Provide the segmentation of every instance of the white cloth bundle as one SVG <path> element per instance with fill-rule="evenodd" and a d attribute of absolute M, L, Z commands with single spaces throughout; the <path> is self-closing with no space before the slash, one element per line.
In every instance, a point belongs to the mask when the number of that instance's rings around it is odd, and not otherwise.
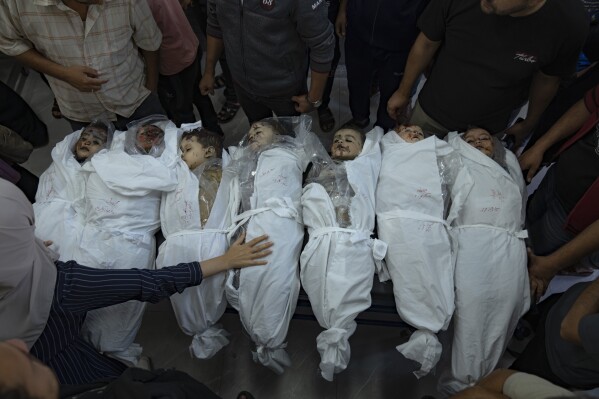
<path fill-rule="evenodd" d="M 249 199 L 241 199 L 240 174 L 232 180 L 232 194 L 236 196 L 235 203 L 249 202 L 252 206 L 234 219 L 237 226 L 246 225 L 246 241 L 267 233 L 273 243 L 272 254 L 266 258 L 268 265 L 241 269 L 229 272 L 226 285 L 227 300 L 239 311 L 242 324 L 256 345 L 256 350 L 253 354 L 254 361 L 268 367 L 279 374 L 292 363 L 285 349 L 285 340 L 291 318 L 295 310 L 300 287 L 298 263 L 304 232 L 301 216 L 300 201 L 302 190 L 302 174 L 309 161 L 309 146 L 304 145 L 311 134 L 308 117 L 294 118 L 296 137 L 284 136 L 277 138 L 278 142 L 260 151 L 255 168 L 251 164 L 251 157 L 246 156 L 251 149 L 246 146 L 232 153 L 237 170 L 250 168 L 253 176 L 253 193 Z"/>
<path fill-rule="evenodd" d="M 473 180 L 473 187 L 466 199 L 463 208 L 451 219 L 452 233 L 458 245 L 455 273 L 456 308 L 454 314 L 454 334 L 452 352 L 451 379 L 442 382 L 444 391 L 457 392 L 475 383 L 494 369 L 503 353 L 520 317 L 528 310 L 530 301 L 524 226 L 525 185 L 516 157 L 506 150 L 507 171 L 492 159 L 465 142 L 455 133 L 450 133 L 449 142 L 462 156 L 464 164 Z"/>
<path fill-rule="evenodd" d="M 329 381 L 333 380 L 334 374 L 343 371 L 348 365 L 351 353 L 348 340 L 356 328 L 355 317 L 361 312 L 369 308 L 371 303 L 371 292 L 376 261 L 381 262 L 385 255 L 386 246 L 382 241 L 371 239 L 375 218 L 375 189 L 381 163 L 381 156 L 379 142 L 383 134 L 382 129 L 377 127 L 368 133 L 361 154 L 353 160 L 344 162 L 348 181 L 355 194 L 349 203 L 349 218 L 352 224 L 347 228 L 340 228 L 332 199 L 322 185 L 317 183 L 309 183 L 304 188 L 302 198 L 303 216 L 310 238 L 300 257 L 301 270 L 300 274 L 302 285 L 309 297 L 313 311 L 320 325 L 327 329 L 317 336 L 317 348 L 321 357 L 320 368 L 322 377 Z"/>
<path fill-rule="evenodd" d="M 160 212 L 162 231 L 166 241 L 160 246 L 156 262 L 157 268 L 174 265 L 184 262 L 200 261 L 223 255 L 228 247 L 227 229 L 231 223 L 230 184 L 227 175 L 223 175 L 213 206 L 205 226 L 200 225 L 205 216 L 200 214 L 199 198 L 199 188 L 202 184 L 200 170 L 197 175 L 189 169 L 183 160 L 179 159 L 176 165 L 178 184 L 174 191 L 163 193 Z M 226 309 L 226 300 L 224 290 L 226 273 L 220 273 L 204 279 L 201 286 L 189 288 L 180 294 L 174 294 L 170 299 L 179 325 L 184 332 L 193 337 L 189 350 L 192 355 L 201 359 L 211 358 L 223 347 L 229 343 L 228 333 L 217 324 Z M 222 167 L 226 166 L 229 158 L 227 153 L 223 151 Z M 209 160 L 197 169 L 211 168 L 213 161 Z"/>
<path fill-rule="evenodd" d="M 76 159 L 73 150 L 82 130 L 78 130 L 68 135 L 54 147 L 51 153 L 53 163 L 40 177 L 36 197 L 36 201 L 33 205 L 36 227 L 35 234 L 40 239 L 53 241 L 51 248 L 60 255 L 60 261 L 66 261 L 74 259 L 78 247 L 79 247 L 84 218 L 83 212 L 85 189 L 85 174 L 80 171 L 82 167 Z"/>
<path fill-rule="evenodd" d="M 386 267 L 392 280 L 397 310 L 403 320 L 417 329 L 408 342 L 396 347 L 404 356 L 419 363 L 422 367 L 413 373 L 419 378 L 429 373 L 439 360 L 442 350 L 441 344 L 435 334 L 448 327 L 454 310 L 454 279 L 455 255 L 445 217 L 445 201 L 452 203 L 452 212 L 457 212 L 472 185 L 464 178 L 459 155 L 445 142 L 433 136 L 415 143 L 408 143 L 401 139 L 395 131 L 389 131 L 381 141 L 383 157 L 376 195 L 377 220 L 379 237 L 389 245 L 386 258 Z M 447 172 L 447 167 L 457 168 L 457 173 L 441 174 L 439 163 L 445 161 L 449 164 L 443 171 Z"/>
<path fill-rule="evenodd" d="M 129 155 L 124 150 L 124 132 L 116 136 L 111 150 L 96 154 L 83 168 L 87 173 L 85 222 L 79 250 L 76 259 L 78 263 L 91 267 L 105 269 L 119 269 L 132 268 L 149 269 L 154 267 L 155 243 L 154 235 L 160 226 L 160 202 L 162 193 L 176 189 L 175 164 L 177 160 L 177 129 L 171 121 L 165 130 L 166 149 L 158 159 L 148 155 Z M 125 303 L 88 312 L 81 334 L 99 350 L 135 364 L 141 353 L 141 348 L 133 342 L 142 320 L 144 304 L 137 301 L 130 301 Z"/>

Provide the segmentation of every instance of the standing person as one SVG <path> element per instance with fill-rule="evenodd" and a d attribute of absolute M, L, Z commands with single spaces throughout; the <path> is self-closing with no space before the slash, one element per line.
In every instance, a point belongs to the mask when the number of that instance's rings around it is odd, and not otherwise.
<path fill-rule="evenodd" d="M 401 80 L 409 51 L 418 33 L 416 21 L 430 0 L 342 0 L 336 29 L 338 34 L 345 37 L 345 55 L 349 96 L 349 104 L 352 115 L 352 123 L 362 128 L 369 126 L 371 88 L 373 74 L 377 72 L 380 90 L 380 98 L 375 125 L 383 127 L 386 131 L 395 127 L 396 123 L 387 113 L 386 109 L 388 101 Z"/>
<path fill-rule="evenodd" d="M 202 126 L 220 135 L 224 135 L 216 112 L 213 103 L 208 95 L 204 95 L 200 92 L 199 85 L 202 76 L 201 65 L 201 61 L 203 54 L 203 50 L 199 41 L 201 35 L 205 34 L 207 18 L 205 0 L 193 0 L 183 6 L 187 18 L 198 40 L 199 46 L 197 50 L 197 71 L 196 78 L 193 85 L 193 102 L 197 109 L 202 122 Z"/>
<path fill-rule="evenodd" d="M 159 51 L 159 69 L 158 92 L 159 99 L 169 118 L 178 126 L 182 123 L 192 123 L 196 121 L 193 110 L 194 83 L 197 77 L 199 65 L 197 56 L 199 41 L 187 19 L 179 0 L 146 0 L 156 23 L 162 33 L 162 41 Z"/>
<path fill-rule="evenodd" d="M 98 0 L 47 0 L 38 2 L 7 0 L 0 9 L 0 50 L 29 67 L 45 74 L 55 95 L 63 115 L 75 130 L 82 128 L 96 118 L 114 121 L 117 129 L 124 130 L 128 121 L 139 119 L 147 115 L 164 113 L 156 94 L 158 75 L 158 51 L 161 41 L 161 34 L 145 1 L 123 0 L 106 1 Z"/>
<path fill-rule="evenodd" d="M 273 112 L 278 116 L 291 116 L 310 111 L 321 105 L 323 92 L 331 65 L 334 49 L 334 39 L 333 28 L 327 18 L 327 11 L 324 1 L 288 0 L 251 0 L 224 2 L 208 0 L 207 52 L 206 69 L 200 85 L 203 94 L 214 93 L 215 65 L 224 47 L 238 98 L 250 123 L 272 116 Z M 311 73 L 311 84 L 308 92 L 305 78 L 308 67 L 308 48 Z"/>
<path fill-rule="evenodd" d="M 388 102 L 388 114 L 393 118 L 407 106 L 413 87 L 420 75 L 432 62 L 432 68 L 418 99 L 411 122 L 441 137 L 450 131 L 464 131 L 471 124 L 496 133 L 506 129 L 511 113 L 528 99 L 529 104 L 526 118 L 506 131 L 520 141 L 532 131 L 542 113 L 555 94 L 561 79 L 574 74 L 577 58 L 588 31 L 588 15 L 579 0 L 548 1 L 544 0 L 432 0 L 418 21 L 421 31 L 410 51 L 404 76 L 398 88 Z"/>

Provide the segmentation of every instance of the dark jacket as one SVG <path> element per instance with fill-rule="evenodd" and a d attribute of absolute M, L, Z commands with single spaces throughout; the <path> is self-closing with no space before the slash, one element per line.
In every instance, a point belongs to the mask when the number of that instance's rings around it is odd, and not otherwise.
<path fill-rule="evenodd" d="M 310 69 L 319 72 L 329 72 L 334 50 L 334 37 L 333 28 L 328 19 L 325 0 L 242 0 L 208 0 L 208 21 L 207 34 L 223 40 L 227 60 L 234 81 L 249 93 L 261 96 L 288 98 L 292 95 L 299 94 L 305 83 L 308 59 L 308 48 L 310 52 Z"/>

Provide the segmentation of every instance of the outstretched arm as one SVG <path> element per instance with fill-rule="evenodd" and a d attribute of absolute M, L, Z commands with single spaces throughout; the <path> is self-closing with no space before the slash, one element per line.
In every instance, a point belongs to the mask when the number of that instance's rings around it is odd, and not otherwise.
<path fill-rule="evenodd" d="M 241 235 L 224 255 L 201 262 L 182 263 L 176 266 L 167 267 L 157 270 L 124 269 L 116 270 L 95 269 L 79 265 L 73 261 L 57 264 L 58 269 L 63 272 L 60 281 L 61 289 L 55 293 L 62 305 L 74 311 L 84 312 L 133 300 L 155 303 L 176 293 L 180 293 L 189 287 L 199 285 L 204 278 L 234 268 L 263 265 L 267 263 L 264 258 L 272 252 L 268 249 L 273 245 L 267 241 L 267 235 L 258 237 L 244 244 L 245 235 Z"/>

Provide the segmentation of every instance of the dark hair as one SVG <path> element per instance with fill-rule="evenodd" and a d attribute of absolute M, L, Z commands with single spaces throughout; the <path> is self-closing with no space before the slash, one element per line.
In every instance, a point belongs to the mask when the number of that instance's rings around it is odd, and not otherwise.
<path fill-rule="evenodd" d="M 357 125 L 353 123 L 347 123 L 339 128 L 335 133 L 341 130 L 345 129 L 354 131 L 358 133 L 362 141 L 363 146 L 366 140 L 366 134 L 362 128 L 361 128 Z"/>
<path fill-rule="evenodd" d="M 223 137 L 216 133 L 208 130 L 204 128 L 197 128 L 190 131 L 184 132 L 180 140 L 189 139 L 195 137 L 197 142 L 201 144 L 205 148 L 209 147 L 213 147 L 215 149 L 216 157 L 221 158 L 222 157 L 223 143 Z"/>
<path fill-rule="evenodd" d="M 40 399 L 36 396 L 32 396 L 23 386 L 12 387 L 8 388 L 4 387 L 0 387 L 0 399 Z"/>

